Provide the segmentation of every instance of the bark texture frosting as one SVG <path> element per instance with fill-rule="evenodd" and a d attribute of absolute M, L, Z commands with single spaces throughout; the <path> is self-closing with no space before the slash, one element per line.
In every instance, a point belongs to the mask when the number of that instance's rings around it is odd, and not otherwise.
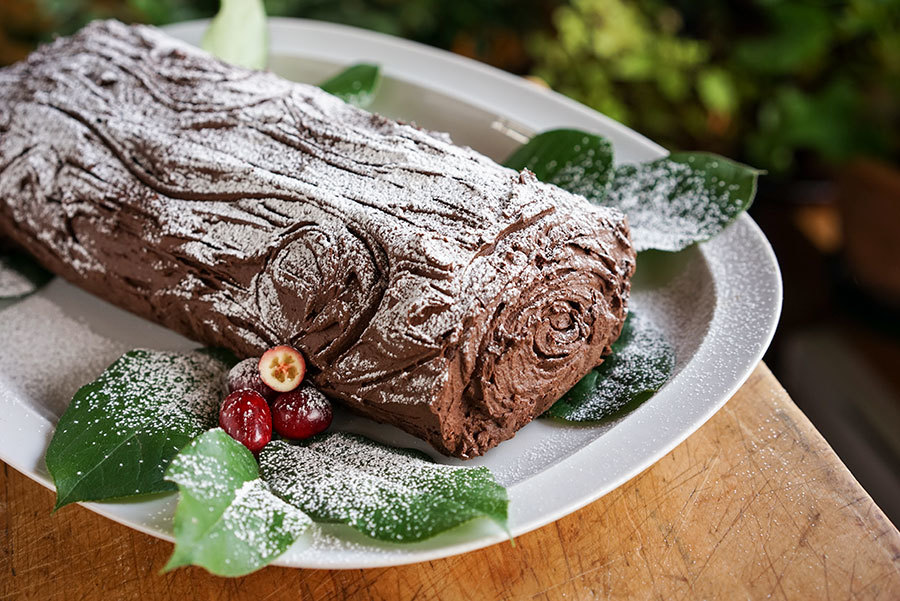
<path fill-rule="evenodd" d="M 290 343 L 305 352 L 315 384 L 356 411 L 419 435 L 443 452 L 464 458 L 482 454 L 540 414 L 608 353 L 623 324 L 635 258 L 624 216 L 499 165 L 471 149 L 454 146 L 447 137 L 359 110 L 311 86 L 289 82 L 272 74 L 232 67 L 147 27 L 97 21 L 71 38 L 60 39 L 0 73 L 0 229 L 59 275 L 109 301 L 206 344 L 227 347 L 247 357 L 277 343 Z"/>

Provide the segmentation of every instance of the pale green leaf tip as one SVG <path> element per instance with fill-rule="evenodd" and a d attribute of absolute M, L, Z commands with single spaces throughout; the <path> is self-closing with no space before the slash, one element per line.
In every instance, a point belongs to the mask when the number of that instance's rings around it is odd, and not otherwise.
<path fill-rule="evenodd" d="M 491 518 L 504 532 L 507 536 L 509 540 L 513 547 L 515 547 L 515 539 L 509 527 L 507 519 L 500 519 L 495 517 Z"/>
<path fill-rule="evenodd" d="M 173 551 L 172 555 L 164 567 L 160 570 L 160 574 L 164 574 L 172 571 L 178 568 L 191 565 L 191 561 L 188 557 L 180 556 L 177 546 Z"/>
<path fill-rule="evenodd" d="M 56 488 L 56 497 L 54 506 L 52 511 L 53 513 L 66 506 L 80 501 L 80 499 L 73 498 L 72 490 L 60 492 L 59 484 L 54 479 L 54 485 Z"/>
<path fill-rule="evenodd" d="M 67 500 L 58 494 L 57 493 L 55 504 L 53 508 L 51 513 L 55 513 L 62 508 L 72 503 L 74 501 Z"/>
<path fill-rule="evenodd" d="M 265 69 L 268 58 L 269 37 L 265 9 L 262 0 L 221 0 L 219 12 L 214 16 L 202 37 L 201 48 L 227 63 L 251 69 Z"/>

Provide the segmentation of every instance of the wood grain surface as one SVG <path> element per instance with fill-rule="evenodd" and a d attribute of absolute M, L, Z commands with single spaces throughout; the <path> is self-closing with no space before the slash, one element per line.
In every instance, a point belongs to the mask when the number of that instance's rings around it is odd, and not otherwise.
<path fill-rule="evenodd" d="M 507 543 L 444 560 L 387 569 L 324 571 L 267 568 L 243 579 L 218 579 L 195 567 L 160 576 L 172 545 L 129 529 L 74 505 L 52 515 L 53 494 L 5 465 L 0 473 L 0 597 L 2 601 L 76 599 L 195 600 L 364 599 L 368 600 L 439 599 L 900 599 L 900 536 L 764 366 L 760 365 L 739 392 L 703 427 L 654 466 L 600 500 L 555 523 L 518 538 L 514 547 Z"/>

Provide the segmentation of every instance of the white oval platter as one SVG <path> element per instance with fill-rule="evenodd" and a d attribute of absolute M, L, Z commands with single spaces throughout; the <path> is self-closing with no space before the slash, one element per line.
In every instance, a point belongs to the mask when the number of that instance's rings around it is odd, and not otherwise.
<path fill-rule="evenodd" d="M 780 314 L 782 294 L 780 271 L 767 240 L 749 216 L 744 215 L 715 239 L 663 259 L 667 278 L 646 277 L 651 266 L 638 264 L 632 306 L 664 328 L 676 348 L 676 374 L 656 396 L 614 423 L 577 427 L 538 420 L 486 455 L 467 464 L 488 466 L 510 493 L 510 530 L 515 537 L 559 519 L 613 490 L 661 458 L 709 419 L 747 378 L 769 345 Z M 664 155 L 664 149 L 610 119 L 560 95 L 480 63 L 411 42 L 345 26 L 292 19 L 270 19 L 271 69 L 289 78 L 315 84 L 356 61 L 381 64 L 385 78 L 372 110 L 431 129 L 449 132 L 456 143 L 469 145 L 499 161 L 534 133 L 553 128 L 572 127 L 604 135 L 612 141 L 618 162 L 644 161 Z M 55 423 L 77 387 L 95 377 L 109 363 L 129 348 L 188 349 L 197 345 L 162 328 L 126 313 L 57 279 L 39 293 L 0 310 L 0 459 L 52 489 L 43 458 Z M 421 543 L 403 546 L 377 543 L 342 526 L 317 527 L 310 542 L 294 545 L 276 565 L 310 568 L 356 568 L 388 566 L 436 559 L 507 541 L 508 536 L 492 523 L 479 520 Z M 84 504 L 90 509 L 136 529 L 170 540 L 174 495 L 133 502 Z M 440 461 L 456 464 L 401 431 L 340 413 L 335 425 L 393 444 L 421 448 Z M 197 45 L 207 23 L 198 21 L 168 26 L 169 34 Z M 54 359 L 53 369 L 35 379 L 35 367 L 17 360 L 43 350 Z"/>

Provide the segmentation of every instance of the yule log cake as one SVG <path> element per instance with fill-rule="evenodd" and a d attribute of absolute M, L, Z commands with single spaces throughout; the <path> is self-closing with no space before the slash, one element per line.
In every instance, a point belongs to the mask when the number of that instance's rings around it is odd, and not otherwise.
<path fill-rule="evenodd" d="M 72 37 L 57 40 L 0 73 L 0 231 L 60 276 L 108 301 L 205 344 L 229 348 L 241 356 L 252 356 L 275 344 L 289 343 L 306 354 L 312 379 L 322 391 L 360 413 L 411 432 L 450 456 L 471 457 L 484 453 L 542 413 L 607 354 L 624 321 L 635 257 L 624 215 L 502 166 L 469 148 L 454 146 L 448 137 L 359 110 L 314 87 L 290 82 L 269 73 L 233 67 L 148 27 L 97 21 Z"/>

